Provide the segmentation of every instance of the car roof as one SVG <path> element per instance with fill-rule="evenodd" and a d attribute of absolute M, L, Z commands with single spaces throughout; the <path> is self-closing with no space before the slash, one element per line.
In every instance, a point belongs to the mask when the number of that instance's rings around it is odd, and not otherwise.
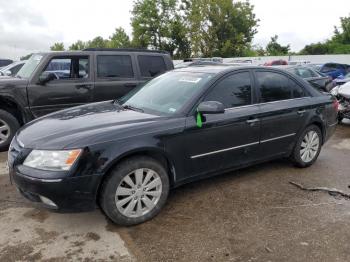
<path fill-rule="evenodd" d="M 105 52 L 106 54 L 115 52 L 132 53 L 138 53 L 162 55 L 169 55 L 168 51 L 156 50 L 141 49 L 127 48 L 86 48 L 88 49 L 80 50 L 61 51 L 57 51 L 39 52 L 34 54 L 46 55 L 51 54 L 57 55 L 61 55 L 63 56 L 72 54 L 77 55 L 85 55 L 89 53 L 94 53 L 96 52 L 103 53 Z"/>
<path fill-rule="evenodd" d="M 127 52 L 139 52 L 152 53 L 156 53 L 169 54 L 169 52 L 161 50 L 153 50 L 138 48 L 87 48 L 82 50 L 83 51 L 110 51 Z"/>
<path fill-rule="evenodd" d="M 246 69 L 265 69 L 274 70 L 276 69 L 274 67 L 257 66 L 245 65 L 244 66 L 238 65 L 227 65 L 223 64 L 225 65 L 209 65 L 199 66 L 201 65 L 182 68 L 175 69 L 172 71 L 181 72 L 179 71 L 183 72 L 204 73 L 208 73 L 217 74 L 222 73 L 239 70 Z M 277 71 L 279 70 L 277 69 L 275 70 Z"/>
<path fill-rule="evenodd" d="M 283 69 L 285 70 L 297 68 L 306 68 L 310 70 L 314 71 L 313 69 L 305 65 L 278 65 L 280 66 L 275 66 L 275 68 Z"/>

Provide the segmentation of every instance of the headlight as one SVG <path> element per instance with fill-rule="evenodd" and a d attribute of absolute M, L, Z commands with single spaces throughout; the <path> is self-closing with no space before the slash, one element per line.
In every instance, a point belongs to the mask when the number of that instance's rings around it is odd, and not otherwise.
<path fill-rule="evenodd" d="M 80 148 L 75 150 L 50 151 L 48 150 L 34 150 L 28 155 L 23 164 L 25 166 L 43 170 L 58 171 L 68 171 L 76 161 L 80 155 L 82 150 Z"/>

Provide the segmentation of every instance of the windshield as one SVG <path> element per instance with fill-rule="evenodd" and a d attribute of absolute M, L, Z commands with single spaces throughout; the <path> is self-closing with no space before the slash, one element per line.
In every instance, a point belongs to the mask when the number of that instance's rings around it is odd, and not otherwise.
<path fill-rule="evenodd" d="M 23 78 L 29 78 L 32 74 L 40 62 L 43 56 L 38 54 L 35 54 L 30 57 L 30 58 L 23 66 L 18 72 L 16 75 L 16 77 Z"/>
<path fill-rule="evenodd" d="M 152 80 L 134 93 L 125 97 L 119 101 L 124 107 L 136 108 L 145 111 L 157 113 L 163 115 L 171 115 L 177 112 L 195 95 L 200 91 L 203 87 L 213 76 L 213 74 L 207 73 L 181 72 L 172 71 L 164 74 Z"/>

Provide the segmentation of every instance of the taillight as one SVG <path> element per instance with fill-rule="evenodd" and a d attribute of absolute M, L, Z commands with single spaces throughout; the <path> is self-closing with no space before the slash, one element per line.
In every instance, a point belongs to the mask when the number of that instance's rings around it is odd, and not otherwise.
<path fill-rule="evenodd" d="M 334 99 L 333 104 L 334 109 L 338 112 L 339 108 L 339 104 L 338 100 Z"/>

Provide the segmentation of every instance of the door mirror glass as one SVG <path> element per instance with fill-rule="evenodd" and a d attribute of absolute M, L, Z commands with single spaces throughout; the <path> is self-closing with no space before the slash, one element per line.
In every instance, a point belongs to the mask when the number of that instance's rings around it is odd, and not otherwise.
<path fill-rule="evenodd" d="M 7 76 L 11 76 L 12 74 L 13 73 L 9 70 L 8 70 L 4 72 L 4 75 Z"/>
<path fill-rule="evenodd" d="M 201 103 L 200 103 L 197 109 L 198 112 L 202 114 L 217 114 L 224 113 L 225 109 L 223 104 L 217 101 L 205 101 Z"/>
<path fill-rule="evenodd" d="M 54 80 L 58 79 L 55 73 L 49 72 L 44 72 L 40 75 L 39 80 L 39 84 L 44 85 L 49 82 L 53 80 Z"/>

